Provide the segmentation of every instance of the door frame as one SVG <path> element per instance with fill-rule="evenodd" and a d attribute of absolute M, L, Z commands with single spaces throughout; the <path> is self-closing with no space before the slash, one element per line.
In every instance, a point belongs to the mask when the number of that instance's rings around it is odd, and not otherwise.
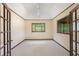
<path fill-rule="evenodd" d="M 77 21 L 78 19 L 79 20 L 78 18 L 77 20 L 77 11 L 79 9 L 79 5 L 77 5 L 74 9 L 70 11 L 70 56 L 76 56 L 77 56 Z M 75 51 L 74 51 L 73 46 L 73 22 L 75 22 L 75 42 L 74 40 L 75 46 Z M 73 21 L 73 14 L 75 11 L 75 15 L 74 18 L 75 16 L 75 21 Z M 73 51 L 75 52 L 75 55 L 74 55 Z"/>
<path fill-rule="evenodd" d="M 2 20 L 3 25 L 2 26 L 4 28 L 2 29 L 3 31 L 0 31 L 0 36 L 1 36 L 1 33 L 3 35 L 3 38 L 0 39 L 3 41 L 2 44 L 4 46 L 0 47 L 0 50 L 3 56 L 11 56 L 11 13 L 7 6 L 4 4 L 3 3 L 0 4 L 2 6 L 2 10 L 1 13 L 2 13 L 2 15 L 0 15 L 0 17 L 1 19 L 0 20 Z M 2 49 L 3 51 L 1 51 Z M 3 12 L 2 12 L 3 11 Z"/>

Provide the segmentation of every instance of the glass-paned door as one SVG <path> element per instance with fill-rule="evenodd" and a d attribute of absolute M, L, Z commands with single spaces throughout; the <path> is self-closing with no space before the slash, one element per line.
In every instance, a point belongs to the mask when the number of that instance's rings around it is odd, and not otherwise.
<path fill-rule="evenodd" d="M 78 8 L 79 6 L 78 6 L 71 11 L 72 18 L 71 19 L 72 19 L 71 23 L 73 24 L 71 25 L 71 35 L 70 36 L 72 37 L 70 38 L 71 41 L 70 42 L 71 43 L 71 46 L 70 46 L 71 50 L 70 51 L 71 51 L 71 55 L 73 55 L 73 56 L 78 56 L 79 55 L 79 8 Z M 72 50 L 72 51 L 71 51 Z"/>
<path fill-rule="evenodd" d="M 0 4 L 0 56 L 10 56 L 11 54 L 11 17 L 10 19 L 11 15 L 11 14 L 7 7 L 3 4 Z"/>

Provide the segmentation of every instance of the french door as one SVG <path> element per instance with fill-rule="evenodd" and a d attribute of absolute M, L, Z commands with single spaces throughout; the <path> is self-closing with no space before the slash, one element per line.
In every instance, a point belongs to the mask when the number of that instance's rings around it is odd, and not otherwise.
<path fill-rule="evenodd" d="M 70 55 L 73 56 L 78 56 L 79 54 L 79 6 L 75 7 L 70 13 Z"/>
<path fill-rule="evenodd" d="M 0 55 L 3 56 L 11 56 L 11 14 L 7 7 L 3 4 L 0 4 Z"/>

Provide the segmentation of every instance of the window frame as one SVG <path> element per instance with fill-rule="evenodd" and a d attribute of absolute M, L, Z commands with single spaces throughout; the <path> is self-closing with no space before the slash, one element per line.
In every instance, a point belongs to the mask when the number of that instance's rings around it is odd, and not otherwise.
<path fill-rule="evenodd" d="M 65 28 L 65 24 L 69 26 L 70 26 L 69 23 L 70 25 L 69 15 L 66 16 L 57 21 L 57 33 L 64 34 L 69 34 L 69 32 L 66 32 Z M 63 31 L 61 32 L 60 28 L 62 27 L 58 24 L 62 24 L 61 23 L 63 24 Z M 63 20 L 66 19 L 65 21 Z M 59 28 L 59 26 L 60 26 L 60 27 Z M 69 27 L 68 28 L 69 30 Z"/>
<path fill-rule="evenodd" d="M 45 32 L 45 24 L 46 23 L 32 23 L 31 27 L 31 31 L 34 32 Z M 34 25 L 41 24 L 43 24 L 44 26 L 43 25 L 44 30 L 42 31 L 43 30 L 37 31 L 38 30 L 33 31 L 33 25 L 36 24 Z M 36 27 L 37 26 L 35 26 L 35 27 Z M 41 27 L 42 27 L 42 26 L 41 25 Z"/>

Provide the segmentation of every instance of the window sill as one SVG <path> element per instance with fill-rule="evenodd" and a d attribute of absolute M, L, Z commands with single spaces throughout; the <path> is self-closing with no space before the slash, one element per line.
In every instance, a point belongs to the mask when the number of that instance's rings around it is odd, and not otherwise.
<path fill-rule="evenodd" d="M 69 35 L 69 33 L 67 33 L 58 32 L 56 33 L 65 34 Z"/>

